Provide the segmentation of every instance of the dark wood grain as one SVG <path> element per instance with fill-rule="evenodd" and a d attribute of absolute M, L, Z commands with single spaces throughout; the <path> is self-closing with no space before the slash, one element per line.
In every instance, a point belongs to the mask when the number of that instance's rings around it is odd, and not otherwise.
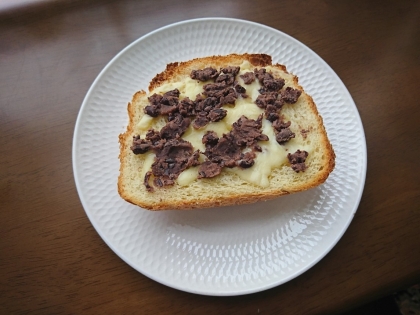
<path fill-rule="evenodd" d="M 242 1 L 109 1 L 48 1 L 43 4 L 0 13 L 0 211 L 0 314 L 124 314 L 129 313 L 162 314 L 330 314 L 350 309 L 403 287 L 420 281 L 420 100 L 420 1 L 399 1 Z M 262 23 L 288 33 L 311 48 L 329 64 L 345 83 L 355 101 L 365 128 L 368 152 L 368 168 L 365 190 L 355 218 L 341 240 L 323 260 L 294 280 L 270 290 L 246 296 L 228 297 L 207 297 L 181 292 L 156 283 L 129 267 L 108 248 L 91 225 L 79 201 L 72 174 L 71 149 L 74 126 L 80 105 L 93 80 L 112 57 L 135 39 L 159 27 L 182 20 L 208 16 L 234 17 Z"/>

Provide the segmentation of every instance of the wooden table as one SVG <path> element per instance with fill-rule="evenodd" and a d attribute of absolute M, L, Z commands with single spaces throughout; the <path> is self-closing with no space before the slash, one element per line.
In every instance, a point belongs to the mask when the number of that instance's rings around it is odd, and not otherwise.
<path fill-rule="evenodd" d="M 41 1 L 0 13 L 0 152 L 0 229 L 0 314 L 157 314 L 330 314 L 350 309 L 406 286 L 420 281 L 420 103 L 418 94 L 420 87 L 420 1 L 332 1 L 200 1 L 181 0 L 175 1 L 63 1 Z M 159 27 L 182 20 L 208 16 L 234 17 L 262 23 L 287 33 L 310 47 L 330 65 L 345 83 L 356 103 L 365 128 L 368 152 L 368 168 L 365 190 L 358 210 L 348 230 L 330 253 L 310 270 L 288 283 L 266 291 L 246 296 L 228 297 L 207 297 L 181 292 L 150 280 L 127 265 L 103 242 L 87 218 L 77 194 L 73 177 L 71 159 L 72 137 L 76 119 L 82 100 L 96 76 L 114 55 L 137 38 Z"/>

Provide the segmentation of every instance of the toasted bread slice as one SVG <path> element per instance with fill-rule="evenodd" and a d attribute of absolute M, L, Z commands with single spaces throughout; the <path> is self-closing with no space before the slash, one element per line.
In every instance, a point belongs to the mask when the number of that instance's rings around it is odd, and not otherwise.
<path fill-rule="evenodd" d="M 150 210 L 188 209 L 236 205 L 266 200 L 316 187 L 325 181 L 335 166 L 335 155 L 326 133 L 322 119 L 311 96 L 307 94 L 299 84 L 297 77 L 287 72 L 285 65 L 276 64 L 272 65 L 271 57 L 263 54 L 232 54 L 225 56 L 214 56 L 194 59 L 186 62 L 177 62 L 167 65 L 166 70 L 154 77 L 151 81 L 148 93 L 141 91 L 135 93 L 132 100 L 128 105 L 129 122 L 126 132 L 119 136 L 120 148 L 120 174 L 118 180 L 118 191 L 121 197 L 131 203 Z M 145 175 L 149 174 L 156 155 L 151 151 L 141 154 L 134 154 L 130 148 L 133 143 L 133 137 L 138 136 L 144 138 L 149 129 L 160 130 L 167 122 L 168 118 L 164 116 L 152 117 L 145 113 L 145 107 L 149 105 L 148 97 L 154 94 L 162 94 L 176 88 L 180 91 L 179 100 L 188 97 L 193 101 L 195 96 L 203 91 L 203 86 L 214 81 L 203 82 L 191 79 L 190 75 L 192 71 L 211 67 L 218 70 L 230 66 L 241 66 L 240 71 L 234 80 L 247 90 L 248 98 L 239 96 L 234 104 L 222 106 L 228 112 L 225 118 L 217 122 L 211 122 L 203 128 L 198 130 L 190 126 L 181 137 L 192 144 L 193 148 L 201 151 L 200 162 L 204 162 L 207 158 L 203 154 L 205 147 L 201 140 L 206 131 L 215 131 L 220 138 L 232 129 L 232 124 L 242 116 L 256 120 L 265 112 L 254 103 L 260 94 L 261 84 L 257 78 L 252 84 L 245 84 L 241 76 L 245 73 L 263 68 L 275 78 L 283 78 L 285 83 L 279 93 L 289 87 L 298 90 L 302 93 L 295 104 L 284 103 L 279 113 L 284 121 L 290 121 L 290 129 L 295 136 L 281 145 L 275 140 L 276 135 L 271 122 L 263 117 L 261 131 L 268 136 L 269 141 L 258 141 L 261 151 L 256 153 L 255 164 L 248 168 L 234 167 L 223 167 L 219 175 L 209 178 L 197 178 L 200 166 L 193 166 L 182 172 L 172 185 L 149 188 L 145 184 Z M 299 150 L 308 152 L 305 162 L 305 167 L 298 172 L 292 168 L 291 161 L 287 156 Z"/>

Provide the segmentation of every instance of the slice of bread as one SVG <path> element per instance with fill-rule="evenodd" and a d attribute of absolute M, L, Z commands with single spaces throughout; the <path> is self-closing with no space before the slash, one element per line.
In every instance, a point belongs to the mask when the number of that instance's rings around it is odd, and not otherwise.
<path fill-rule="evenodd" d="M 214 56 L 194 59 L 187 62 L 177 62 L 167 65 L 166 70 L 154 77 L 151 81 L 148 94 L 144 91 L 136 92 L 128 106 L 129 123 L 126 132 L 119 136 L 120 148 L 120 174 L 118 180 L 118 191 L 121 197 L 131 203 L 150 210 L 188 209 L 236 205 L 266 200 L 316 187 L 325 181 L 335 166 L 335 155 L 312 97 L 308 95 L 298 83 L 298 78 L 287 72 L 285 65 L 276 64 L 272 65 L 271 57 L 263 54 L 233 54 L 225 56 Z M 214 83 L 214 79 L 202 82 L 190 77 L 193 70 L 199 70 L 211 67 L 219 71 L 229 66 L 241 67 L 234 81 L 246 89 L 248 97 L 239 95 L 235 103 L 222 106 L 228 113 L 222 120 L 210 123 L 198 130 L 192 127 L 193 122 L 181 137 L 192 144 L 194 150 L 200 150 L 199 164 L 208 159 L 204 154 L 205 146 L 202 142 L 203 135 L 208 131 L 215 131 L 219 138 L 232 131 L 232 126 L 242 115 L 256 121 L 260 117 L 262 133 L 268 136 L 269 140 L 256 142 L 261 150 L 255 152 L 254 164 L 249 168 L 233 167 L 223 167 L 220 174 L 209 178 L 198 178 L 199 166 L 192 166 L 182 172 L 172 185 L 160 187 L 153 185 L 153 175 L 150 171 L 155 160 L 155 153 L 151 150 L 143 154 L 134 154 L 131 148 L 133 144 L 133 137 L 138 136 L 143 140 L 149 129 L 159 130 L 167 124 L 168 116 L 162 115 L 152 117 L 145 113 L 145 107 L 149 105 L 148 97 L 154 94 L 162 94 L 175 89 L 180 90 L 179 101 L 188 96 L 192 101 L 202 92 L 205 84 Z M 276 132 L 263 109 L 257 106 L 255 102 L 261 92 L 261 82 L 257 78 L 250 84 L 245 84 L 242 74 L 263 68 L 276 79 L 283 79 L 285 84 L 279 91 L 279 95 L 289 87 L 301 91 L 299 98 L 292 104 L 286 102 L 279 111 L 282 121 L 291 123 L 289 129 L 295 136 L 280 144 L 276 140 Z M 289 156 L 298 150 L 307 151 L 307 156 L 303 168 L 296 168 L 293 163 L 303 161 Z M 145 177 L 150 177 L 151 188 L 145 186 Z"/>

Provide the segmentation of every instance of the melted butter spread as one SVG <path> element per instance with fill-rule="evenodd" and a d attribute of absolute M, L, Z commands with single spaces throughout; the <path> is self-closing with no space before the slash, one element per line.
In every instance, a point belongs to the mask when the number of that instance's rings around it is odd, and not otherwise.
<path fill-rule="evenodd" d="M 268 187 L 270 175 L 273 169 L 280 167 L 288 162 L 287 153 L 293 153 L 298 149 L 307 151 L 310 155 L 312 149 L 309 145 L 304 145 L 294 138 L 283 145 L 278 144 L 275 138 L 274 128 L 269 120 L 263 119 L 262 128 L 263 134 L 268 135 L 269 141 L 260 141 L 258 144 L 262 147 L 262 152 L 257 152 L 254 165 L 252 167 L 245 169 L 237 167 L 231 168 L 224 168 L 224 171 L 235 174 L 245 181 L 261 187 Z M 220 137 L 232 129 L 232 124 L 235 122 L 243 115 L 250 119 L 257 119 L 260 114 L 265 112 L 254 103 L 259 94 L 260 84 L 257 79 L 249 85 L 245 85 L 241 77 L 239 76 L 247 72 L 253 72 L 254 68 L 248 61 L 244 61 L 240 67 L 240 71 L 237 77 L 238 83 L 246 89 L 247 98 L 238 97 L 234 106 L 229 104 L 222 107 L 227 110 L 227 116 L 222 120 L 218 122 L 213 122 L 196 131 L 191 125 L 181 138 L 191 143 L 195 150 L 205 151 L 205 147 L 202 142 L 202 138 L 207 131 L 214 131 Z M 202 82 L 187 78 L 180 82 L 170 83 L 164 84 L 154 90 L 152 93 L 162 94 L 176 88 L 180 91 L 180 99 L 188 97 L 193 101 L 203 90 L 203 86 L 210 82 Z M 182 186 L 187 186 L 198 178 L 198 167 L 192 167 L 182 172 L 177 179 L 178 184 Z M 156 119 L 144 114 L 137 126 L 139 130 L 146 131 L 152 128 Z M 148 152 L 147 154 L 143 170 L 149 170 L 153 162 L 154 154 Z M 286 75 L 285 79 L 287 84 L 291 77 L 290 75 Z M 291 128 L 296 134 L 300 131 L 293 129 L 293 120 Z M 270 72 L 270 67 L 265 68 Z M 144 178 L 146 171 L 142 175 Z"/>
<path fill-rule="evenodd" d="M 273 169 L 279 167 L 287 162 L 287 152 L 285 146 L 279 145 L 275 139 L 275 135 L 274 130 L 271 124 L 268 120 L 264 119 L 263 118 L 262 127 L 263 134 L 267 135 L 270 141 L 261 141 L 257 143 L 262 147 L 262 152 L 257 152 L 254 165 L 250 168 L 244 169 L 238 167 L 230 168 L 224 168 L 229 172 L 231 172 L 237 175 L 244 180 L 262 187 L 269 187 L 269 176 L 272 170 Z"/>
<path fill-rule="evenodd" d="M 194 129 L 191 124 L 182 137 L 185 140 L 190 142 L 193 146 L 195 150 L 199 150 L 204 153 L 205 147 L 203 143 L 202 144 L 202 139 L 204 135 L 207 131 L 215 131 L 219 138 L 224 134 L 228 133 L 230 131 L 229 126 L 225 121 L 226 118 L 218 122 L 214 122 L 209 124 L 204 127 L 199 129 Z"/>
<path fill-rule="evenodd" d="M 187 186 L 191 183 L 197 179 L 198 175 L 198 171 L 199 167 L 197 166 L 193 167 L 191 167 L 187 169 L 182 172 L 181 173 L 177 179 L 177 183 L 182 186 Z"/>
<path fill-rule="evenodd" d="M 180 90 L 180 99 L 187 97 L 191 99 L 191 100 L 195 100 L 197 95 L 203 93 L 203 86 L 208 82 L 203 82 L 191 79 L 192 78 L 187 78 L 180 82 L 167 83 L 160 86 L 153 90 L 153 93 L 162 94 L 169 91 L 176 89 Z"/>
<path fill-rule="evenodd" d="M 259 116 L 265 112 L 260 108 L 248 98 L 243 98 L 239 96 L 235 103 L 234 107 L 227 105 L 223 106 L 224 109 L 227 110 L 227 116 L 223 119 L 227 124 L 231 126 L 235 122 L 244 114 L 248 119 L 252 119 L 256 120 Z"/>
<path fill-rule="evenodd" d="M 148 115 L 143 115 L 143 116 L 137 124 L 137 126 L 136 126 L 139 131 L 145 131 L 149 130 L 152 125 L 154 118 Z"/>
<path fill-rule="evenodd" d="M 247 92 L 246 93 L 249 97 L 248 101 L 251 103 L 254 103 L 260 93 L 258 91 L 261 87 L 261 86 L 258 80 L 256 79 L 250 84 L 248 85 L 244 84 L 243 80 L 240 76 L 248 72 L 253 72 L 255 67 L 247 61 L 245 61 L 241 64 L 240 69 L 240 71 L 237 77 L 238 81 L 239 82 L 237 83 L 246 88 Z"/>

